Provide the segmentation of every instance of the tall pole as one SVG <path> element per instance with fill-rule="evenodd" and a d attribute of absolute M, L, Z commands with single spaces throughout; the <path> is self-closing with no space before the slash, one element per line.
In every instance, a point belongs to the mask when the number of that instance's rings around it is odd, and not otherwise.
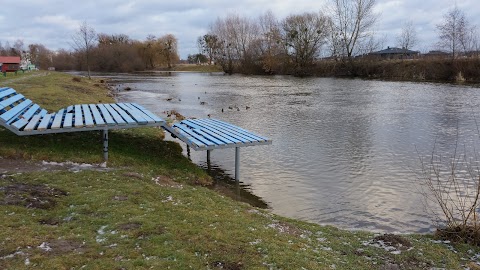
<path fill-rule="evenodd" d="M 236 147 L 235 150 L 235 180 L 238 182 L 240 178 L 240 147 Z"/>

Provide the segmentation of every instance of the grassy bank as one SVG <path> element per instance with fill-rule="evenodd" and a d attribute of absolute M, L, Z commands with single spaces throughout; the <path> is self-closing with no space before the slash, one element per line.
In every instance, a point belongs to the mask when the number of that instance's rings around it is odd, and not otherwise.
<path fill-rule="evenodd" d="M 280 217 L 242 203 L 236 202 L 202 186 L 210 183 L 210 177 L 181 154 L 181 148 L 176 143 L 163 141 L 162 130 L 154 128 L 110 132 L 110 170 L 103 171 L 59 172 L 35 172 L 0 176 L 0 269 L 242 269 L 429 269 L 433 268 L 462 269 L 475 266 L 480 249 L 463 244 L 453 244 L 437 240 L 427 235 L 376 235 L 365 232 L 351 232 Z M 75 161 L 81 163 L 100 163 L 102 159 L 100 133 L 91 132 L 25 137 L 18 137 L 0 127 L 0 157 L 23 160 Z M 100 80 L 73 80 L 71 76 L 58 73 L 38 73 L 19 81 L 0 81 L 5 86 L 13 87 L 35 102 L 53 110 L 75 103 L 92 102 L 111 102 L 107 89 Z"/>

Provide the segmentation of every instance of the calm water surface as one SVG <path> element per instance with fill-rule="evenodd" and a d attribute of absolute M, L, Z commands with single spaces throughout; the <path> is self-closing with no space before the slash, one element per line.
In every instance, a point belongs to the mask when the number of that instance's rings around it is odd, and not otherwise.
<path fill-rule="evenodd" d="M 262 198 L 276 214 L 351 229 L 362 229 L 389 232 L 427 232 L 433 229 L 431 218 L 426 213 L 422 197 L 419 193 L 415 172 L 419 171 L 418 155 L 429 156 L 436 140 L 438 149 L 449 155 L 457 138 L 468 150 L 478 146 L 475 121 L 475 115 L 479 116 L 480 90 L 473 87 L 422 83 L 351 80 L 347 79 L 237 76 L 226 76 L 220 74 L 170 73 L 149 73 L 116 75 L 111 77 L 120 89 L 131 87 L 132 91 L 120 91 L 119 101 L 137 102 L 165 118 L 165 111 L 173 109 L 188 117 L 205 117 L 209 114 L 216 118 L 230 122 L 273 139 L 273 145 L 242 148 L 241 181 L 251 193 Z M 230 176 L 234 175 L 234 149 L 212 151 L 212 166 Z M 192 152 L 192 160 L 201 166 L 205 166 L 206 152 Z"/>

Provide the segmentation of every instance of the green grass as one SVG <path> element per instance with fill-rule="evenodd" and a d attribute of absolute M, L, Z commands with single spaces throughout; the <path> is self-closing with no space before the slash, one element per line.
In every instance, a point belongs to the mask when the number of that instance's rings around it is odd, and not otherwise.
<path fill-rule="evenodd" d="M 184 157 L 178 144 L 164 141 L 162 130 L 154 128 L 110 132 L 110 171 L 54 172 L 36 172 L 11 175 L 0 175 L 0 269 L 174 269 L 382 269 L 389 264 L 394 264 L 403 269 L 429 269 L 433 268 L 462 269 L 474 260 L 480 249 L 466 245 L 437 242 L 429 235 L 410 235 L 396 236 L 404 246 L 396 245 L 396 249 L 388 251 L 378 246 L 382 237 L 368 232 L 355 232 L 284 218 L 230 199 L 202 186 L 212 181 L 207 174 Z M 100 133 L 90 132 L 24 137 L 18 137 L 0 127 L 0 157 L 6 158 L 97 163 L 102 162 Z M 33 100 L 53 109 L 80 102 L 93 102 L 97 99 L 108 100 L 106 87 L 95 86 L 98 82 L 83 79 L 78 85 L 69 75 L 50 73 L 45 76 L 35 76 L 5 86 L 13 87 Z M 78 91 L 72 93 L 70 83 L 76 86 Z"/>

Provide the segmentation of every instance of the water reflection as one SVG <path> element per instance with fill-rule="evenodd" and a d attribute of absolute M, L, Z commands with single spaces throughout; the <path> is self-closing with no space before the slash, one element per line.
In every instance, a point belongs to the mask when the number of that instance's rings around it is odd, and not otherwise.
<path fill-rule="evenodd" d="M 431 230 L 433 225 L 423 206 L 423 200 L 418 190 L 414 171 L 418 169 L 418 155 L 430 155 L 436 140 L 440 151 L 449 154 L 457 138 L 471 152 L 474 146 L 478 148 L 475 121 L 480 109 L 480 93 L 477 88 L 458 86 L 423 83 L 366 81 L 354 79 L 309 78 L 303 79 L 279 76 L 265 77 L 235 75 L 182 73 L 158 74 L 142 74 L 112 75 L 115 82 L 134 90 L 120 92 L 119 101 L 139 102 L 159 115 L 166 117 L 165 111 L 175 110 L 187 116 L 200 118 L 208 115 L 243 127 L 273 139 L 273 145 L 246 148 L 242 153 L 241 171 L 244 188 L 264 200 L 278 214 L 351 229 L 368 229 L 384 231 L 423 232 Z M 212 151 L 212 164 L 223 178 L 234 174 L 234 149 Z M 192 160 L 203 167 L 206 163 L 206 153 L 192 151 Z"/>

